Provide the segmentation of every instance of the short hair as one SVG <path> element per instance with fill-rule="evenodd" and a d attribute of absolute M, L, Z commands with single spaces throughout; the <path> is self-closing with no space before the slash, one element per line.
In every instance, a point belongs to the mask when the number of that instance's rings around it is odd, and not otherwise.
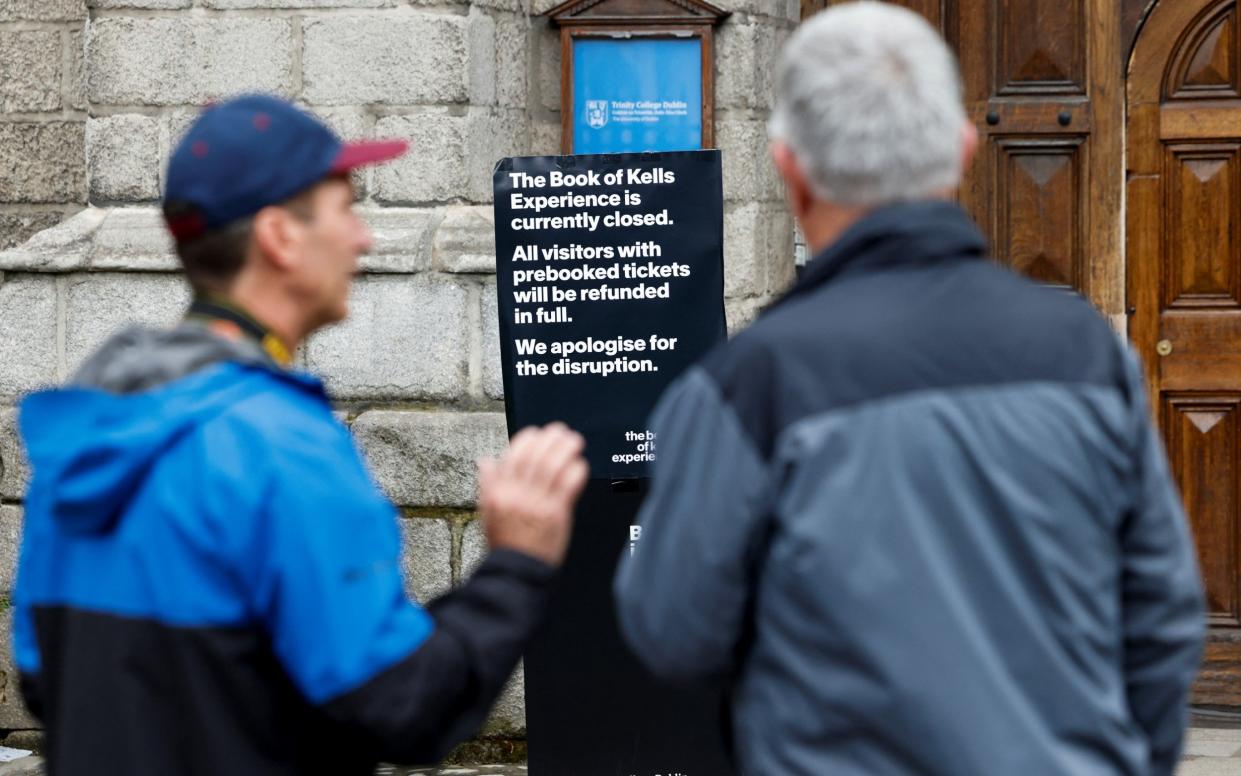
<path fill-rule="evenodd" d="M 249 252 L 253 230 L 253 216 L 246 216 L 204 233 L 188 241 L 176 242 L 175 248 L 190 286 L 197 292 L 221 293 L 227 291 L 243 267 Z M 286 208 L 298 218 L 307 222 L 313 219 L 314 212 L 311 202 L 317 184 L 275 206 Z M 179 206 L 172 204 L 165 207 L 165 217 L 171 221 L 179 216 Z"/>
<path fill-rule="evenodd" d="M 769 126 L 770 137 L 789 145 L 817 197 L 846 206 L 872 206 L 922 199 L 960 184 L 961 173 L 962 129 L 967 119 L 962 102 L 961 82 L 957 62 L 941 36 L 919 14 L 887 3 L 864 1 L 832 7 L 805 21 L 784 47 L 778 67 L 776 104 Z"/>

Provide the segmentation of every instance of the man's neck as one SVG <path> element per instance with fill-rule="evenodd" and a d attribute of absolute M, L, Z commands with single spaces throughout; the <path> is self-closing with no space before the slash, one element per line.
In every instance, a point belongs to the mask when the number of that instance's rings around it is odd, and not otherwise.
<path fill-rule="evenodd" d="M 296 346 L 283 336 L 265 320 L 252 312 L 253 308 L 231 295 L 199 292 L 191 308 L 190 316 L 208 321 L 209 328 L 218 335 L 232 339 L 248 337 L 261 347 L 273 360 L 283 366 L 288 366 L 292 361 L 292 355 Z"/>
<path fill-rule="evenodd" d="M 866 216 L 878 209 L 879 206 L 845 206 L 819 200 L 815 200 L 806 213 L 800 215 L 797 219 L 812 255 L 818 255 L 833 244 L 852 226 Z M 956 187 L 936 192 L 925 198 L 933 201 L 949 201 L 955 199 Z"/>
<path fill-rule="evenodd" d="M 872 208 L 838 206 L 830 203 L 816 202 L 809 211 L 799 220 L 806 243 L 812 255 L 818 255 L 837 241 L 846 230 L 870 212 Z"/>
<path fill-rule="evenodd" d="M 284 293 L 279 283 L 273 278 L 260 276 L 242 271 L 224 296 L 227 301 L 243 310 L 257 321 L 270 333 L 279 339 L 290 352 L 295 351 L 314 328 L 297 302 Z"/>

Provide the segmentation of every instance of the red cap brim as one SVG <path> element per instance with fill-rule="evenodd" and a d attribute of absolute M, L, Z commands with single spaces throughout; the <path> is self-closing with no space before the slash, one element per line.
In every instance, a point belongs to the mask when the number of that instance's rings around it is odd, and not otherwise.
<path fill-rule="evenodd" d="M 376 141 L 362 141 L 345 143 L 330 169 L 330 173 L 345 173 L 358 167 L 385 162 L 396 158 L 402 155 L 408 150 L 409 144 L 404 140 L 378 140 Z"/>

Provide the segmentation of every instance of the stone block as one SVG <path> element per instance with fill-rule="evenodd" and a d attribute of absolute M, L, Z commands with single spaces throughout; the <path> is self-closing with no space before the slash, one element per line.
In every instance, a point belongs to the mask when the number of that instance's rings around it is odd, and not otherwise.
<path fill-rule="evenodd" d="M 715 38 L 717 46 L 717 61 L 724 64 L 718 69 L 716 85 L 716 108 L 740 108 L 770 111 L 774 104 L 776 67 L 780 51 L 789 33 L 788 29 L 767 24 L 725 24 L 719 30 Z"/>
<path fill-rule="evenodd" d="M 160 211 L 151 207 L 119 208 L 108 210 L 104 222 L 91 238 L 89 257 L 89 264 L 94 270 L 179 271 L 180 265 L 173 243 Z"/>
<path fill-rule="evenodd" d="M 86 27 L 82 26 L 69 32 L 70 66 L 68 92 L 66 96 L 70 109 L 78 111 L 86 111 L 89 106 L 86 77 Z"/>
<path fill-rule="evenodd" d="M 95 203 L 118 201 L 127 202 L 156 200 L 159 196 L 158 180 L 160 163 L 159 142 L 160 122 L 158 118 L 134 114 L 125 114 L 89 119 L 86 126 L 86 151 L 90 200 Z"/>
<path fill-rule="evenodd" d="M 545 20 L 541 20 L 534 32 L 536 43 L 536 56 L 538 105 L 545 110 L 559 113 L 561 108 L 562 86 L 562 44 L 558 30 L 552 28 Z"/>
<path fill-rule="evenodd" d="M 24 242 L 37 233 L 54 226 L 69 214 L 64 210 L 57 208 L 40 208 L 36 210 L 8 211 L 0 211 L 0 253 Z"/>
<path fill-rule="evenodd" d="M 456 584 L 461 584 L 467 580 L 484 560 L 489 552 L 489 547 L 482 526 L 481 520 L 476 519 L 467 523 L 464 529 L 462 539 L 460 561 Z"/>
<path fill-rule="evenodd" d="M 307 352 L 310 369 L 323 376 L 334 397 L 344 399 L 450 399 L 462 396 L 466 389 L 469 343 L 466 288 L 459 282 L 424 276 L 369 276 L 361 278 L 354 283 L 348 320 L 311 337 Z"/>
<path fill-rule="evenodd" d="M 382 118 L 376 124 L 376 136 L 409 139 L 412 151 L 400 159 L 375 170 L 375 199 L 388 204 L 419 204 L 462 200 L 488 204 L 492 198 L 492 169 L 501 158 L 521 154 L 529 145 L 529 125 L 524 111 L 472 109 L 462 116 L 442 111 L 430 111 Z"/>
<path fill-rule="evenodd" d="M 382 8 L 395 6 L 398 0 L 201 0 L 204 7 L 226 10 L 235 9 L 274 9 L 331 8 Z"/>
<path fill-rule="evenodd" d="M 21 507 L 9 505 L 0 505 L 0 594 L 5 600 L 10 597 L 15 585 L 17 565 L 22 529 L 23 513 Z"/>
<path fill-rule="evenodd" d="M 293 28 L 291 19 L 252 16 L 236 17 L 108 17 L 94 20 L 88 38 L 88 93 L 95 104 L 136 105 L 196 105 L 242 92 L 268 92 L 291 95 L 293 87 Z"/>
<path fill-rule="evenodd" d="M 11 730 L 27 730 L 41 727 L 38 723 L 26 710 L 21 697 L 18 672 L 15 666 L 12 651 L 12 640 L 9 636 L 12 632 L 13 610 L 7 605 L 0 614 L 0 632 L 6 636 L 0 640 L 0 728 Z"/>
<path fill-rule="evenodd" d="M 19 21 L 38 21 L 43 22 L 84 20 L 87 16 L 86 0 L 0 0 L 0 22 Z"/>
<path fill-rule="evenodd" d="M 53 121 L 49 122 L 0 122 L 0 201 L 11 203 L 80 203 L 86 200 L 86 178 L 84 121 Z"/>
<path fill-rule="evenodd" d="M 526 727 L 524 689 L 524 663 L 519 662 L 518 666 L 506 684 L 482 730 L 482 735 L 497 737 L 519 737 L 524 735 Z"/>
<path fill-rule="evenodd" d="M 762 206 L 758 202 L 741 205 L 730 205 L 725 209 L 723 241 L 725 284 L 725 297 L 739 297 L 760 295 L 765 291 L 766 275 L 761 264 L 760 246 L 761 230 L 756 228 Z"/>
<path fill-rule="evenodd" d="M 193 4 L 193 0 L 89 0 L 90 7 L 97 9 L 146 9 L 163 10 L 189 8 Z"/>
<path fill-rule="evenodd" d="M 749 14 L 769 17 L 772 21 L 795 23 L 800 21 L 801 8 L 800 0 L 723 0 L 715 5 L 736 14 Z"/>
<path fill-rule="evenodd" d="M 467 36 L 469 71 L 469 102 L 474 105 L 492 105 L 496 102 L 497 92 L 497 58 L 503 53 L 497 49 L 496 26 L 494 21 L 490 16 L 473 9 L 467 19 Z"/>
<path fill-rule="evenodd" d="M 57 30 L 0 30 L 0 113 L 57 111 L 61 106 L 61 69 L 63 58 L 63 45 L 61 32 Z"/>
<path fill-rule="evenodd" d="M 302 106 L 321 120 L 341 138 L 345 140 L 356 140 L 370 138 L 370 121 L 361 111 L 354 109 L 326 109 Z M 369 196 L 372 166 L 364 166 L 353 170 L 350 177 L 355 189 L 357 199 L 362 200 Z"/>
<path fill-rule="evenodd" d="M 166 183 L 166 178 L 169 159 L 193 123 L 203 113 L 199 107 L 189 109 L 169 109 L 161 112 L 160 146 L 160 162 L 158 167 L 159 187 L 162 196 Z"/>
<path fill-rule="evenodd" d="M 18 431 L 18 410 L 15 406 L 0 407 L 0 499 L 21 500 L 29 484 L 30 469 Z"/>
<path fill-rule="evenodd" d="M 768 295 L 780 296 L 791 287 L 796 279 L 796 264 L 797 248 L 792 216 L 784 209 L 778 207 L 772 215 L 771 228 L 773 229 L 772 242 L 769 248 L 767 267 L 768 271 L 767 286 Z"/>
<path fill-rule="evenodd" d="M 724 197 L 726 201 L 782 201 L 783 190 L 769 153 L 765 121 L 730 115 L 721 118 L 717 113 L 716 134 L 717 147 L 721 148 Z"/>
<path fill-rule="evenodd" d="M 143 273 L 93 273 L 73 275 L 66 279 L 65 357 L 69 376 L 110 335 L 131 324 L 162 326 L 172 325 L 182 317 L 190 301 L 188 286 L 178 276 Z"/>
<path fill-rule="evenodd" d="M 108 210 L 87 208 L 63 222 L 36 234 L 22 245 L 0 252 L 0 271 L 60 271 L 85 268 L 88 264 L 91 240 L 106 218 Z"/>
<path fill-rule="evenodd" d="M 496 54 L 495 75 L 496 102 L 502 107 L 525 108 L 529 105 L 528 66 L 530 54 L 531 24 L 527 19 L 520 17 L 510 17 L 497 21 L 495 28 L 495 40 L 494 49 Z"/>
<path fill-rule="evenodd" d="M 725 299 L 725 310 L 728 333 L 730 339 L 751 324 L 762 310 L 773 299 L 766 297 Z"/>
<path fill-rule="evenodd" d="M 481 319 L 482 339 L 482 385 L 485 395 L 492 399 L 503 399 L 504 391 L 500 352 L 497 286 L 493 283 L 488 283 L 483 286 L 481 303 L 482 307 Z"/>
<path fill-rule="evenodd" d="M 468 182 L 467 139 L 468 118 L 437 111 L 380 118 L 376 125 L 376 137 L 391 137 L 407 139 L 411 144 L 411 150 L 402 157 L 374 170 L 374 196 L 379 201 L 392 204 L 417 204 L 446 201 L 461 197 L 466 193 Z"/>
<path fill-rule="evenodd" d="M 163 113 L 164 126 L 163 131 L 167 146 L 168 157 L 174 151 L 196 119 L 202 114 L 202 110 L 197 108 L 182 110 L 174 110 Z M 167 158 L 162 161 L 167 164 Z"/>
<path fill-rule="evenodd" d="M 311 104 L 326 105 L 459 103 L 468 101 L 470 94 L 470 24 L 466 17 L 421 12 L 401 15 L 335 15 L 305 20 L 303 27 L 303 97 Z M 494 55 L 487 49 L 486 57 Z"/>
<path fill-rule="evenodd" d="M 527 0 L 470 0 L 471 5 L 475 7 L 496 10 L 524 13 L 527 11 Z M 429 0 L 422 0 L 425 2 Z"/>
<path fill-rule="evenodd" d="M 431 266 L 433 237 L 442 217 L 438 210 L 430 209 L 395 208 L 369 208 L 360 211 L 372 231 L 374 245 L 370 253 L 362 258 L 361 265 L 364 271 L 372 273 L 412 273 L 427 270 Z"/>
<path fill-rule="evenodd" d="M 500 455 L 508 441 L 503 413 L 474 413 L 443 411 L 411 411 L 375 410 L 364 413 L 355 420 L 352 429 L 377 481 L 394 503 L 405 506 L 471 507 L 475 503 L 477 483 L 475 464 L 477 457 Z"/>
<path fill-rule="evenodd" d="M 446 520 L 433 518 L 400 518 L 398 522 L 401 530 L 402 542 L 401 566 L 407 595 L 423 605 L 450 590 L 452 581 L 451 561 L 452 551 L 452 532 L 450 523 Z"/>
<path fill-rule="evenodd" d="M 55 278 L 35 275 L 6 275 L 0 285 L 0 399 L 12 401 L 22 394 L 54 384 L 57 378 L 57 291 Z"/>
<path fill-rule="evenodd" d="M 456 273 L 495 273 L 496 267 L 494 225 L 494 212 L 492 206 L 450 206 L 444 210 L 444 217 L 435 233 L 434 252 L 436 267 L 444 271 Z"/>
<path fill-rule="evenodd" d="M 468 200 L 479 203 L 491 203 L 493 199 L 493 173 L 495 165 L 503 158 L 525 154 L 530 144 L 530 122 L 525 110 L 496 110 L 492 111 L 477 111 L 471 114 L 468 135 Z"/>
<path fill-rule="evenodd" d="M 532 125 L 529 143 L 525 151 L 525 155 L 560 155 L 562 147 L 562 125 L 558 122 L 539 122 Z"/>
<path fill-rule="evenodd" d="M 730 298 L 765 295 L 773 289 L 773 284 L 781 282 L 794 265 L 794 235 L 792 221 L 786 210 L 775 204 L 749 203 L 745 204 L 730 204 L 726 209 L 724 225 L 725 296 Z"/>

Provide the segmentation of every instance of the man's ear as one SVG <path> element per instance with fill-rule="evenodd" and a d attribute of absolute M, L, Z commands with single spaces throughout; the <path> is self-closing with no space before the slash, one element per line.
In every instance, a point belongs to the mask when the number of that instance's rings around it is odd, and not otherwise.
<path fill-rule="evenodd" d="M 811 209 L 814 199 L 813 191 L 791 148 L 781 140 L 772 141 L 770 151 L 773 163 L 785 184 L 788 202 L 792 214 L 800 221 Z"/>
<path fill-rule="evenodd" d="M 980 142 L 978 130 L 974 124 L 968 120 L 964 122 L 960 131 L 961 139 L 961 171 L 963 175 L 969 168 L 976 154 Z"/>
<path fill-rule="evenodd" d="M 284 208 L 271 206 L 260 209 L 253 218 L 252 232 L 254 241 L 260 255 L 267 262 L 278 269 L 287 270 L 293 266 L 300 251 L 301 241 L 303 237 L 298 220 Z"/>

